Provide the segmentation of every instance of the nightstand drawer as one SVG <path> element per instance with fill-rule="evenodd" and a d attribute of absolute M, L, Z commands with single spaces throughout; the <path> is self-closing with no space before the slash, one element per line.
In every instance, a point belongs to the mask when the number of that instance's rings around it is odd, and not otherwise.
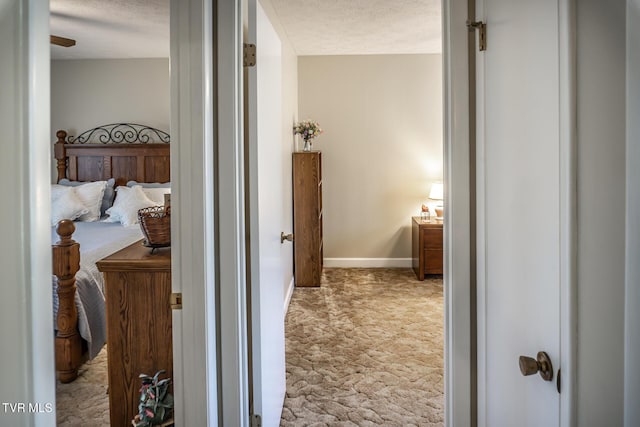
<path fill-rule="evenodd" d="M 443 274 L 443 250 L 433 250 L 425 249 L 424 254 L 424 274 Z"/>
<path fill-rule="evenodd" d="M 443 246 L 443 232 L 442 228 L 424 228 L 422 231 L 423 235 L 424 249 L 431 249 L 442 250 Z"/>

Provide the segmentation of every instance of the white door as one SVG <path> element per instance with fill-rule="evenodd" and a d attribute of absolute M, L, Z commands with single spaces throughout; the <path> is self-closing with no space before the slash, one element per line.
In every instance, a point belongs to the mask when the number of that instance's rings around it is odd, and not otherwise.
<path fill-rule="evenodd" d="M 478 397 L 478 426 L 561 426 L 561 400 L 556 381 L 559 367 L 568 372 L 561 326 L 567 301 L 561 298 L 566 285 L 569 265 L 565 256 L 570 244 L 568 175 L 571 171 L 568 150 L 570 139 L 566 137 L 568 80 L 566 67 L 569 47 L 563 44 L 569 28 L 565 0 L 524 1 L 501 0 L 479 1 L 477 17 L 487 22 L 487 50 L 478 54 L 477 72 L 478 106 Z M 537 374 L 526 377 L 519 372 L 519 355 L 535 357 L 539 351 L 547 352 L 553 366 L 553 381 L 545 381 Z"/>
<path fill-rule="evenodd" d="M 249 199 L 251 294 L 251 348 L 253 399 L 253 413 L 261 415 L 263 427 L 279 426 L 286 386 L 285 367 L 284 332 L 283 252 L 280 237 L 283 221 L 283 188 L 282 145 L 284 140 L 282 135 L 281 50 L 281 42 L 264 11 L 257 0 L 249 0 L 249 41 L 257 45 L 256 66 L 249 69 L 247 90 L 249 149 Z"/>

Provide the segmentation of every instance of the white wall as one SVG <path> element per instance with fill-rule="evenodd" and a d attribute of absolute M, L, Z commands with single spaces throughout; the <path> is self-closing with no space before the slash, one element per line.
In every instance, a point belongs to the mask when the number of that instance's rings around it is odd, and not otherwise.
<path fill-rule="evenodd" d="M 627 161 L 626 176 L 626 193 L 627 197 L 626 212 L 626 250 L 625 337 L 625 392 L 624 401 L 625 405 L 624 426 L 629 427 L 640 425 L 640 367 L 638 363 L 640 356 L 640 275 L 640 221 L 640 176 L 640 49 L 640 0 L 629 0 L 627 4 L 627 37 L 626 41 L 627 65 L 627 111 L 626 120 L 627 138 L 626 157 Z"/>
<path fill-rule="evenodd" d="M 577 18 L 578 172 L 578 382 L 578 426 L 622 426 L 623 408 L 624 358 L 625 220 L 625 1 L 578 0 L 577 5 Z"/>
<path fill-rule="evenodd" d="M 170 120 L 170 100 L 169 59 L 88 59 L 86 60 L 57 60 L 51 62 L 51 141 L 55 143 L 55 132 L 61 129 L 77 133 L 100 125 L 121 122 L 137 123 L 159 128 L 168 132 Z"/>
<path fill-rule="evenodd" d="M 298 57 L 299 97 L 299 115 L 301 119 L 317 120 L 325 132 L 313 142 L 313 149 L 323 151 L 324 259 L 347 258 L 378 258 L 404 260 L 411 257 L 411 217 L 419 214 L 421 204 L 426 202 L 431 182 L 442 180 L 443 149 L 442 98 L 442 56 L 428 55 L 316 56 Z"/>

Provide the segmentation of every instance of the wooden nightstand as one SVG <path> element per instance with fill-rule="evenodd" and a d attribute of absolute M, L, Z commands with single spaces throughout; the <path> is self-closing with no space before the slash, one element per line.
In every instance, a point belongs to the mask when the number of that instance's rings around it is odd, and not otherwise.
<path fill-rule="evenodd" d="M 420 217 L 412 217 L 412 266 L 417 276 L 418 280 L 424 280 L 425 275 L 434 274 L 443 274 L 443 224 L 441 223 L 423 221 Z"/>

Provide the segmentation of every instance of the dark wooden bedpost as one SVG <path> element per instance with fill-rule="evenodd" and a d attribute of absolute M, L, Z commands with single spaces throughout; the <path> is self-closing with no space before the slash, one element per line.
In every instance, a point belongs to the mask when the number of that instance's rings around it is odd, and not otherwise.
<path fill-rule="evenodd" d="M 62 179 L 66 178 L 66 153 L 65 146 L 66 142 L 67 132 L 63 130 L 56 131 L 57 140 L 54 146 L 54 156 L 57 161 L 57 170 L 58 174 L 57 181 L 58 182 Z"/>
<path fill-rule="evenodd" d="M 75 226 L 71 220 L 61 220 L 56 227 L 56 231 L 61 240 L 52 246 L 53 260 L 53 274 L 57 277 L 58 283 L 57 293 L 59 300 L 59 306 L 57 316 L 57 334 L 55 339 L 56 369 L 59 374 L 59 378 L 62 383 L 68 383 L 76 379 L 82 360 L 82 343 L 77 326 L 78 316 L 75 301 L 76 280 L 75 276 L 79 269 L 80 255 L 80 245 L 72 239 L 72 235 L 75 230 Z"/>

